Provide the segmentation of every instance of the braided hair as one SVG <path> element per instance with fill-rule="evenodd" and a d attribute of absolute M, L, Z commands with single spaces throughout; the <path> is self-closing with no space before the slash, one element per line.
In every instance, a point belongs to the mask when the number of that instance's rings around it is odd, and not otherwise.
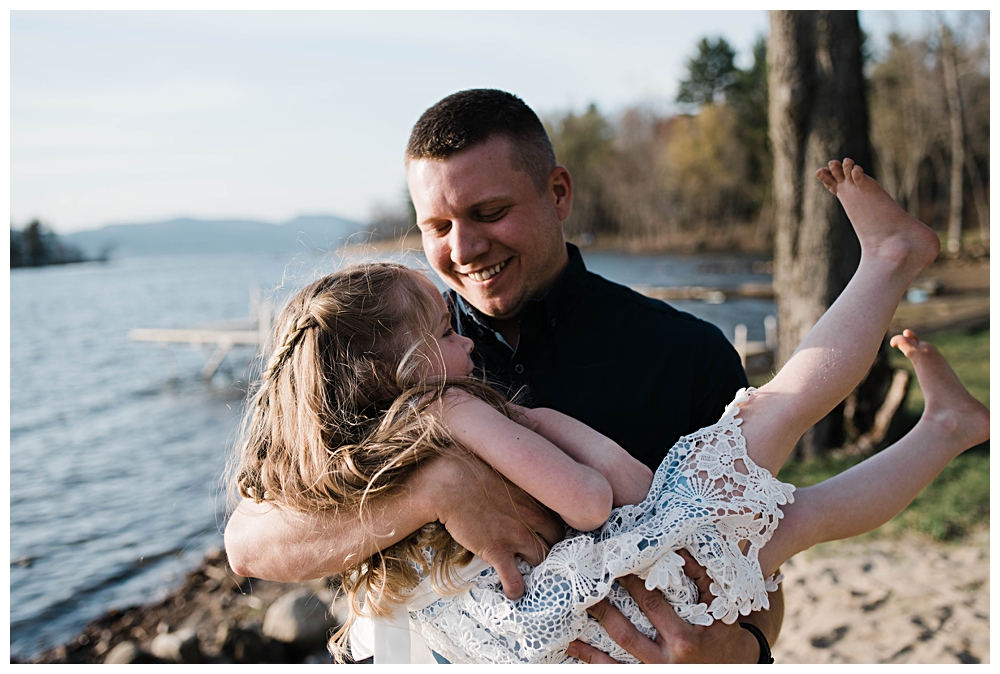
<path fill-rule="evenodd" d="M 273 350 L 246 408 L 241 436 L 230 471 L 234 494 L 285 509 L 307 512 L 342 508 L 356 509 L 363 518 L 367 502 L 402 484 L 421 460 L 461 448 L 435 415 L 422 413 L 450 387 L 461 388 L 510 415 L 507 401 L 484 383 L 469 379 L 428 382 L 420 377 L 427 359 L 433 356 L 433 331 L 440 319 L 435 287 L 420 273 L 395 263 L 372 263 L 348 266 L 307 286 L 286 304 L 274 325 Z M 418 567 L 428 571 L 424 548 L 434 549 L 430 573 L 446 587 L 452 566 L 470 561 L 472 555 L 456 544 L 439 523 L 432 523 L 390 548 L 344 571 L 341 581 L 352 603 L 365 596 L 366 610 L 375 615 L 388 613 L 419 580 Z M 342 655 L 347 631 L 343 629 L 332 649 Z"/>

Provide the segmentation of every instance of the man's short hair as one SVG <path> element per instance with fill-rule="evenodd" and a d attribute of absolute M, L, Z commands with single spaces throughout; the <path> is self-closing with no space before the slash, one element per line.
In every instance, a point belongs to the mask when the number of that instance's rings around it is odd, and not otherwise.
<path fill-rule="evenodd" d="M 511 164 L 514 169 L 524 171 L 530 176 L 539 192 L 545 192 L 550 174 L 556 166 L 556 158 L 550 139 L 537 115 L 518 96 L 496 89 L 470 89 L 449 95 L 424 112 L 414 126 L 406 150 L 406 160 L 419 159 L 444 160 L 459 152 L 485 142 L 495 136 L 506 138 L 511 144 Z"/>

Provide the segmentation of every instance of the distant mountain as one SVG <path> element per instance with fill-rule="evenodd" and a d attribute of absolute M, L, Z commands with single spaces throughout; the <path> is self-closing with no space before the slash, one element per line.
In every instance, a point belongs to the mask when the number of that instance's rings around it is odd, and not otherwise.
<path fill-rule="evenodd" d="M 65 243 L 81 250 L 89 257 L 97 256 L 108 250 L 111 258 L 179 254 L 235 252 L 288 252 L 325 251 L 338 247 L 353 234 L 366 231 L 367 225 L 333 215 L 304 215 L 281 224 L 250 220 L 206 220 L 182 218 L 162 222 L 108 225 L 98 229 L 71 233 L 60 237 Z"/>

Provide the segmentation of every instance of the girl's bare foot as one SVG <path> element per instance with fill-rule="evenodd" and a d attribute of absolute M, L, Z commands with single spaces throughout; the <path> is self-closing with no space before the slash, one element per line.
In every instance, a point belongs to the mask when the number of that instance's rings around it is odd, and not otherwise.
<path fill-rule="evenodd" d="M 891 263 L 903 273 L 913 278 L 936 258 L 941 245 L 936 234 L 927 226 L 906 213 L 884 189 L 849 158 L 844 158 L 843 163 L 835 160 L 829 162 L 828 167 L 819 169 L 815 175 L 830 192 L 837 196 L 844 208 L 861 242 L 862 256 L 873 254 Z"/>
<path fill-rule="evenodd" d="M 934 346 L 919 339 L 913 331 L 908 329 L 892 338 L 890 344 L 899 349 L 912 362 L 925 399 L 925 409 L 920 421 L 940 425 L 954 441 L 958 452 L 989 440 L 989 411 L 969 393 L 940 353 Z"/>

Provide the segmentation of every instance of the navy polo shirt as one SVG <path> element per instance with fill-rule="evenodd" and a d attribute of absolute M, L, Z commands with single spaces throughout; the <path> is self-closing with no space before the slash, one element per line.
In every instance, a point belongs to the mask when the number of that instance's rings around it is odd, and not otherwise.
<path fill-rule="evenodd" d="M 451 290 L 446 294 L 458 332 L 475 340 L 473 359 L 498 389 L 510 395 L 520 392 L 525 406 L 554 408 L 583 422 L 614 440 L 654 471 L 677 438 L 716 422 L 739 388 L 747 386 L 747 379 L 736 351 L 716 326 L 587 271 L 577 247 L 568 244 L 569 265 L 546 295 L 527 303 L 519 319 L 519 342 L 514 350 L 489 326 L 483 316 Z"/>

